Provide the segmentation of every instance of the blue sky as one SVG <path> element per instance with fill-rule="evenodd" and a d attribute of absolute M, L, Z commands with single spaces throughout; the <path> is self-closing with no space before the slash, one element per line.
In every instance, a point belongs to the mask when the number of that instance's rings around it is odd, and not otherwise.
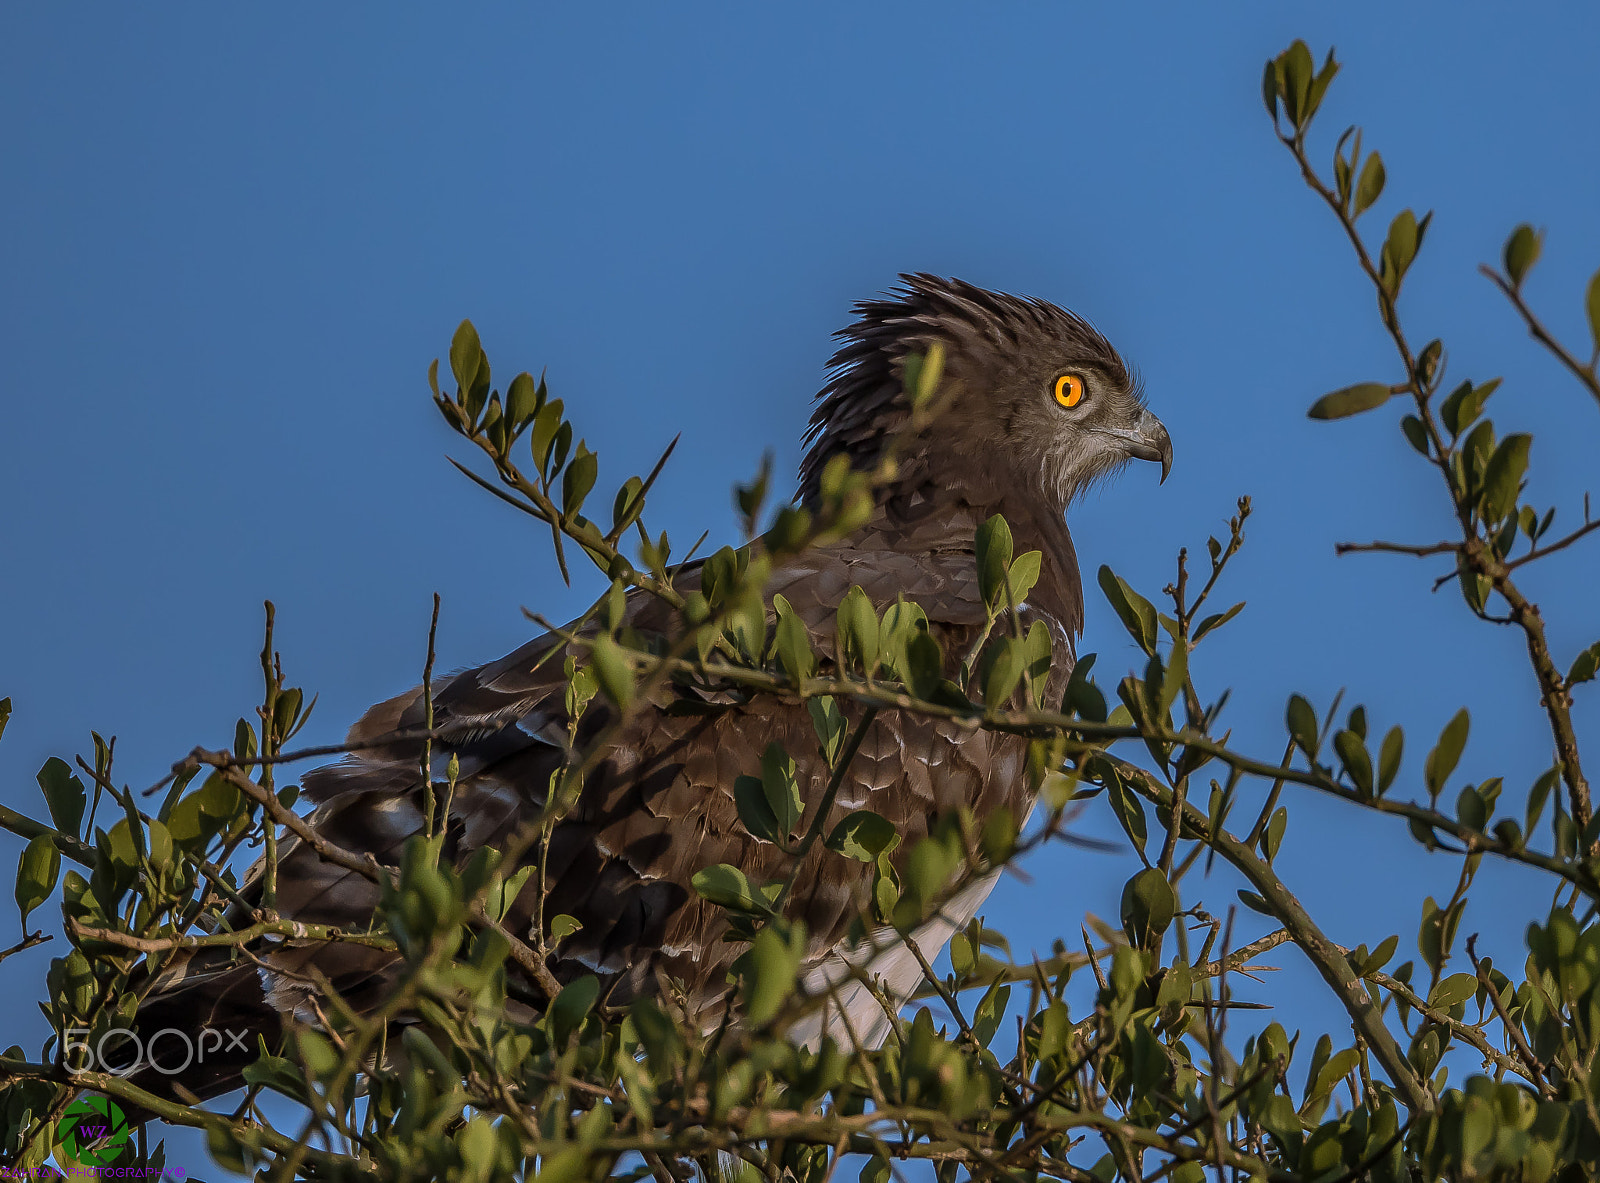
<path fill-rule="evenodd" d="M 220 744 L 257 697 L 261 600 L 273 598 L 290 679 L 322 696 L 307 741 L 334 741 L 365 706 L 419 680 L 431 593 L 442 593 L 441 665 L 493 659 L 527 638 L 523 605 L 557 618 L 589 600 L 593 581 L 562 587 L 540 534 L 449 469 L 450 437 L 428 402 L 424 372 L 463 315 L 474 319 L 500 375 L 543 368 L 602 462 L 602 484 L 642 469 L 676 432 L 684 439 L 653 500 L 655 524 L 681 541 L 734 534 L 729 490 L 767 447 L 792 472 L 809 400 L 849 304 L 918 269 L 1048 298 L 1087 315 L 1138 365 L 1177 450 L 1167 485 L 1136 468 L 1071 514 L 1085 571 L 1107 562 L 1149 594 L 1169 579 L 1178 546 L 1200 547 L 1248 492 L 1258 510 L 1225 597 L 1250 606 L 1196 666 L 1204 687 L 1240 686 L 1228 710 L 1238 741 L 1264 755 L 1281 750 L 1283 698 L 1296 689 L 1323 706 L 1342 685 L 1382 726 L 1407 724 L 1410 785 L 1437 730 L 1463 704 L 1476 722 L 1461 776 L 1506 775 L 1512 801 L 1548 762 L 1550 745 L 1518 637 L 1471 621 L 1451 589 L 1429 595 L 1432 568 L 1408 559 L 1333 556 L 1336 540 L 1442 538 L 1450 525 L 1437 486 L 1384 412 L 1333 425 L 1308 423 L 1304 408 L 1327 389 L 1396 375 L 1372 303 L 1337 231 L 1270 134 L 1260 100 L 1260 63 L 1298 35 L 1346 62 L 1321 119 L 1318 162 L 1348 122 L 1384 153 L 1390 182 L 1375 219 L 1408 205 L 1438 212 L 1401 306 L 1416 340 L 1444 336 L 1456 376 L 1506 376 L 1493 416 L 1536 435 L 1532 497 L 1569 521 L 1595 469 L 1596 407 L 1539 352 L 1476 269 L 1522 219 L 1548 228 L 1529 294 L 1568 341 L 1585 342 L 1580 293 L 1600 259 L 1600 171 L 1592 65 L 1600 18 L 1591 6 L 1228 6 L 939 5 L 343 7 L 317 10 L 28 6 L 0 10 L 0 312 L 5 371 L 0 456 L 0 689 L 16 706 L 0 755 L 0 797 L 34 809 L 33 774 L 47 756 L 85 750 L 91 728 L 117 737 L 121 778 L 145 784 L 196 743 Z M 1342 943 L 1415 937 L 1413 898 L 1452 890 L 1455 862 L 1420 859 L 1404 829 L 1321 800 L 1297 798 L 1282 862 L 1290 882 Z M 1076 933 L 1083 910 L 1114 917 L 1126 862 L 1062 849 L 1000 888 L 987 911 L 1024 951 Z M 1529 577 L 1561 662 L 1593 640 L 1600 546 L 1568 551 Z M 1521 927 L 1547 903 L 1529 877 L 1487 870 L 1463 929 L 1515 962 Z M 10 962 L 1 1043 L 39 1047 L 45 1026 L 32 1006 L 50 951 Z M 1093 599 L 1084 643 L 1108 678 L 1136 660 L 1107 606 Z M 1584 735 L 1597 730 L 1593 688 L 1577 707 Z M 1222 877 L 1203 895 L 1224 907 L 1235 885 Z M 1312 983 L 1292 952 L 1280 981 Z M 1115 823 L 1096 809 L 1083 829 L 1105 835 Z M 0 835 L 7 868 L 21 844 Z"/>

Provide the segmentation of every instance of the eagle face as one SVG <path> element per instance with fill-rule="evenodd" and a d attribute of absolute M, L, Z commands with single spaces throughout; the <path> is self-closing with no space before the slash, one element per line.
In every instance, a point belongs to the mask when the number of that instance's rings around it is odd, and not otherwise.
<path fill-rule="evenodd" d="M 858 320 L 835 335 L 844 343 L 832 359 L 833 375 L 819 397 L 808 436 L 813 448 L 801 468 L 802 498 L 812 494 L 826 460 L 843 451 L 859 469 L 879 459 L 893 438 L 901 436 L 899 487 L 935 485 L 944 497 L 959 495 L 973 505 L 1005 506 L 1009 502 L 1041 502 L 1059 516 L 1080 492 L 1134 458 L 1161 462 L 1164 481 L 1172 461 L 1172 444 L 1164 426 L 1145 407 L 1140 384 L 1112 345 L 1082 318 L 1049 302 L 988 291 L 954 279 L 912 273 L 885 299 L 857 304 Z M 911 441 L 903 438 L 910 412 L 902 390 L 906 358 L 927 352 L 937 341 L 947 354 L 935 423 Z"/>

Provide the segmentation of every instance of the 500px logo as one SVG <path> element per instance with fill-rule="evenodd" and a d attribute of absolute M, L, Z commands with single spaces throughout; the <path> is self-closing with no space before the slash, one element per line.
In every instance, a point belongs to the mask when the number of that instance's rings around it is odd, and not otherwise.
<path fill-rule="evenodd" d="M 206 1057 L 234 1051 L 248 1052 L 248 1030 L 217 1029 L 209 1026 L 201 1028 L 195 1036 L 179 1029 L 163 1028 L 144 1038 L 128 1028 L 113 1028 L 102 1033 L 92 1044 L 89 1040 L 90 1028 L 70 1028 L 61 1034 L 61 1051 L 63 1063 L 71 1072 L 102 1071 L 115 1076 L 127 1076 L 147 1065 L 163 1075 L 173 1075 L 187 1070 L 192 1064 L 205 1062 Z"/>

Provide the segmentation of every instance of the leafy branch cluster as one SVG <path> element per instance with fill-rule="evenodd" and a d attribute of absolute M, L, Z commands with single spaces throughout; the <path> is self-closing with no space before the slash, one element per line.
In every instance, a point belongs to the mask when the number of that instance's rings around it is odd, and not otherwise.
<path fill-rule="evenodd" d="M 350 748 L 289 749 L 314 704 L 284 679 L 268 607 L 261 704 L 224 749 L 196 748 L 155 788 L 140 794 L 113 775 L 114 743 L 94 737 L 94 760 L 50 760 L 38 774 L 49 821 L 0 809 L 0 825 L 26 840 L 16 882 L 24 938 L 5 958 L 50 940 L 27 920 L 58 893 L 69 951 L 49 965 L 42 1005 L 57 1035 L 36 1059 L 14 1046 L 0 1060 L 0 1153 L 32 1168 L 54 1151 L 55 1123 L 78 1090 L 94 1089 L 143 1114 L 204 1130 L 219 1164 L 273 1178 L 543 1180 L 717 1177 L 827 1183 L 848 1157 L 864 1183 L 884 1183 L 921 1159 L 940 1181 L 1255 1178 L 1286 1180 L 1579 1179 L 1600 1170 L 1600 838 L 1572 715 L 1572 693 L 1600 667 L 1600 642 L 1557 662 L 1541 614 L 1515 576 L 1596 529 L 1592 520 L 1555 535 L 1555 512 L 1525 502 L 1532 439 L 1483 417 L 1498 380 L 1447 384 L 1443 342 L 1412 346 L 1397 305 L 1431 219 L 1402 210 L 1375 251 L 1358 226 L 1385 189 L 1384 164 L 1353 128 L 1337 140 L 1330 179 L 1311 165 L 1308 134 L 1338 67 L 1297 42 L 1267 65 L 1263 92 L 1276 134 L 1346 233 L 1396 351 L 1399 376 L 1326 394 L 1309 413 L 1330 420 L 1407 401 L 1400 430 L 1437 474 L 1460 537 L 1340 547 L 1444 557 L 1471 612 L 1523 635 L 1557 757 L 1515 817 L 1503 813 L 1501 777 L 1454 785 L 1471 724 L 1461 711 L 1407 777 L 1402 727 L 1375 728 L 1364 708 L 1287 699 L 1282 754 L 1246 753 L 1218 725 L 1229 694 L 1206 687 L 1196 652 L 1244 608 L 1215 603 L 1252 511 L 1246 498 L 1196 570 L 1182 551 L 1158 605 L 1105 567 L 1098 585 L 1145 660 L 1107 695 L 1087 654 L 1052 693 L 1053 639 L 1021 609 L 1040 576 L 1039 552 L 1018 553 L 1004 519 L 986 521 L 972 542 L 987 621 L 968 651 L 948 654 L 917 603 L 875 604 L 857 587 L 839 602 L 831 645 L 820 646 L 769 579 L 776 561 L 845 538 L 871 515 L 874 487 L 894 477 L 895 451 L 866 473 L 830 464 L 816 505 L 768 507 L 767 469 L 736 492 L 747 538 L 696 563 L 644 524 L 645 502 L 667 458 L 616 487 L 607 526 L 587 516 L 599 464 L 543 381 L 520 373 L 500 392 L 476 331 L 464 322 L 448 352 L 453 391 L 429 371 L 435 406 L 488 465 L 470 479 L 547 527 L 563 575 L 573 552 L 588 558 L 606 586 L 572 626 L 542 660 L 564 663 L 567 750 L 539 813 L 498 848 L 452 855 L 446 833 L 460 766 L 433 773 L 435 722 L 368 742 L 423 741 L 424 825 L 395 867 L 339 845 L 307 824 L 277 768 Z M 543 909 L 551 837 L 630 720 L 670 699 L 712 712 L 768 694 L 806 705 L 828 780 L 806 786 L 781 745 L 752 753 L 733 790 L 742 827 L 781 856 L 782 874 L 760 882 L 728 863 L 702 868 L 694 882 L 742 949 L 711 1025 L 672 986 L 624 1008 L 610 1006 L 597 977 L 558 982 L 550 960 L 580 922 Z M 1117 928 L 1093 919 L 1041 961 L 1013 962 L 1003 936 L 975 920 L 954 935 L 945 973 L 911 940 L 924 980 L 910 1015 L 863 970 L 854 984 L 878 999 L 891 1033 L 882 1047 L 794 1045 L 785 1033 L 836 1001 L 841 987 L 800 973 L 808 934 L 791 897 L 804 864 L 835 858 L 861 872 L 857 942 L 905 940 L 971 882 L 1067 837 L 1073 816 L 1105 802 L 1142 866 L 1124 885 Z M 344 941 L 392 952 L 403 969 L 380 1002 L 357 1005 L 321 979 L 316 1023 L 293 1023 L 280 1047 L 261 1041 L 242 1103 L 224 1112 L 140 1088 L 111 1056 L 161 969 L 202 948 L 258 963 L 267 951 Z M 1341 946 L 1309 914 L 1276 866 L 1299 791 L 1404 820 L 1426 856 L 1459 858 L 1455 891 L 1422 903 L 1414 958 L 1397 965 L 1399 932 Z M 915 842 L 871 809 L 840 810 L 836 799 L 868 730 L 885 710 L 948 719 L 1022 739 L 1043 820 L 955 811 Z M 1280 1023 L 1230 1039 L 1231 978 L 1289 943 L 1310 961 L 1350 1020 L 1349 1037 L 1290 1035 Z M 1526 965 L 1501 968 L 1457 937 L 1484 857 L 1520 864 L 1550 880 L 1554 904 L 1529 927 Z M 382 893 L 370 925 L 309 926 L 277 911 L 277 864 L 289 843 L 371 881 Z M 1488 276 L 1572 377 L 1600 401 L 1600 273 L 1587 290 L 1589 361 L 1545 329 L 1523 294 L 1542 239 L 1523 225 Z M 906 367 L 911 433 L 937 421 L 943 356 L 936 348 Z M 1218 858 L 1249 885 L 1236 896 L 1255 920 L 1206 898 Z M 630 607 L 642 594 L 669 624 L 646 630 Z M 508 910 L 531 893 L 535 923 L 513 932 Z M 1092 1005 L 1067 990 L 1081 973 L 1093 974 Z M 242 882 L 232 864 L 258 851 L 260 872 Z M 1482 1072 L 1449 1086 L 1465 1056 Z"/>

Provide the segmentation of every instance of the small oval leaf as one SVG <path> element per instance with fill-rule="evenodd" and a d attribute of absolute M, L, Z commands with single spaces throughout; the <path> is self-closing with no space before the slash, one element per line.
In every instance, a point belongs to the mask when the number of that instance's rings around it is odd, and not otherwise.
<path fill-rule="evenodd" d="M 1317 400 L 1308 411 L 1308 417 L 1321 420 L 1340 419 L 1374 409 L 1384 404 L 1391 395 L 1389 386 L 1379 383 L 1361 383 L 1330 393 Z"/>

